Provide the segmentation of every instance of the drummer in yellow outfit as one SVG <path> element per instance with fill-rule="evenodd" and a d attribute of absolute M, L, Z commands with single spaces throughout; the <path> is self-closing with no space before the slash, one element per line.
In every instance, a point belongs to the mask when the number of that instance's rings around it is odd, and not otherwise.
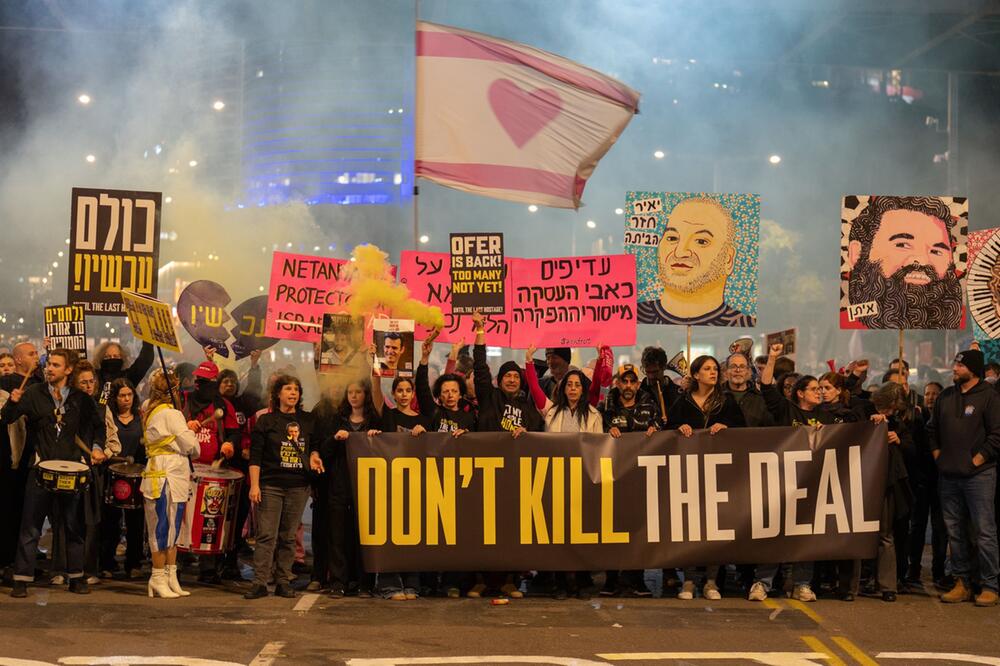
<path fill-rule="evenodd" d="M 148 460 L 141 485 L 148 537 L 152 560 L 152 574 L 148 584 L 149 597 L 174 598 L 191 594 L 182 589 L 177 578 L 176 547 L 192 486 L 189 459 L 198 457 L 200 450 L 196 435 L 188 427 L 183 413 L 173 407 L 171 392 L 177 392 L 177 377 L 171 372 L 155 371 L 150 380 L 150 397 L 144 411 L 144 440 Z"/>

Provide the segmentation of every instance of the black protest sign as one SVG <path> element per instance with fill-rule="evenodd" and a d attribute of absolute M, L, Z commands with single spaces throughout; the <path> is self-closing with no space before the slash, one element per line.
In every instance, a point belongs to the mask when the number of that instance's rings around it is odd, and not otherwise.
<path fill-rule="evenodd" d="M 86 357 L 87 343 L 86 339 L 85 316 L 83 306 L 69 305 L 47 307 L 43 308 L 46 350 L 50 351 L 57 348 L 69 349 L 75 351 L 82 357 Z"/>
<path fill-rule="evenodd" d="M 360 541 L 366 571 L 479 571 L 644 569 L 726 563 L 743 564 L 874 558 L 887 476 L 888 454 L 886 427 L 865 422 L 823 427 L 731 428 L 712 436 L 701 430 L 687 438 L 673 431 L 621 435 L 526 433 L 513 441 L 506 433 L 468 433 L 457 439 L 446 433 L 350 435 L 347 444 L 348 465 L 355 494 Z"/>
<path fill-rule="evenodd" d="M 484 314 L 500 314 L 505 312 L 505 269 L 503 243 L 503 235 L 499 233 L 452 233 L 450 237 L 450 248 L 452 293 L 451 310 L 453 314 L 470 314 L 477 310 Z"/>
<path fill-rule="evenodd" d="M 160 228 L 161 193 L 117 190 L 73 188 L 72 193 L 68 279 L 68 300 L 70 304 L 81 305 L 87 314 L 125 316 L 120 292 L 129 291 L 142 296 L 155 297 L 157 293 Z"/>

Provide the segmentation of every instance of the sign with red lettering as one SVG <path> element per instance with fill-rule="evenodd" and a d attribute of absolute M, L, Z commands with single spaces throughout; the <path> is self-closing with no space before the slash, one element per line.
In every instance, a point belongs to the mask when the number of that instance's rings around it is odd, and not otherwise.
<path fill-rule="evenodd" d="M 436 341 L 444 343 L 456 342 L 464 338 L 467 343 L 472 344 L 475 338 L 471 315 L 455 315 L 452 310 L 452 289 L 450 271 L 450 253 L 403 251 L 401 255 L 400 282 L 409 289 L 411 297 L 423 303 L 441 308 L 445 325 Z M 510 347 L 510 315 L 502 314 L 485 314 L 486 345 Z M 506 259 L 505 292 L 508 303 L 505 309 L 509 313 L 511 259 Z M 415 336 L 417 340 L 424 340 L 430 331 L 425 327 L 417 325 Z"/>
<path fill-rule="evenodd" d="M 325 313 L 343 310 L 349 298 L 348 285 L 355 271 L 350 261 L 336 258 L 274 252 L 269 286 L 265 336 L 283 339 L 318 343 L 321 337 L 323 318 Z"/>

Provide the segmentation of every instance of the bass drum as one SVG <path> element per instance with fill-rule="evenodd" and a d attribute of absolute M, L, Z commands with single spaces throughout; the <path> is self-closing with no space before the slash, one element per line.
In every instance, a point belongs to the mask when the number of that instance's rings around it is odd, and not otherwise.
<path fill-rule="evenodd" d="M 233 469 L 216 468 L 202 464 L 194 464 L 193 479 L 196 485 L 193 497 L 187 503 L 185 517 L 178 543 L 178 550 L 199 554 L 212 555 L 221 554 L 234 544 L 234 534 L 239 496 L 244 477 L 242 473 Z"/>

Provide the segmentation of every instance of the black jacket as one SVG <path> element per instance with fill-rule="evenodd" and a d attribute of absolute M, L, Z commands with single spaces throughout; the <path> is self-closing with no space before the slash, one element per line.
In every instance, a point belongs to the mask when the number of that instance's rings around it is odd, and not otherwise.
<path fill-rule="evenodd" d="M 782 426 L 794 426 L 838 423 L 837 416 L 818 407 L 810 411 L 803 410 L 785 397 L 774 383 L 769 385 L 762 385 L 762 394 L 775 421 L 775 425 Z"/>
<path fill-rule="evenodd" d="M 95 373 L 99 388 L 98 392 L 99 400 L 102 404 L 106 403 L 110 394 L 110 384 L 115 380 L 121 377 L 127 378 L 136 388 L 142 382 L 154 362 L 154 346 L 150 343 L 144 341 L 139 354 L 130 366 L 116 373 L 112 373 L 97 367 Z"/>
<path fill-rule="evenodd" d="M 968 477 L 995 466 L 997 455 L 1000 450 L 1000 397 L 990 384 L 980 381 L 965 394 L 956 386 L 947 387 L 937 399 L 927 430 L 930 451 L 941 450 L 936 465 L 941 473 L 949 476 Z M 982 455 L 986 462 L 977 468 L 973 465 L 972 458 L 978 453 Z"/>
<path fill-rule="evenodd" d="M 667 378 L 660 382 L 658 387 L 647 377 L 642 380 L 639 387 L 639 393 L 648 395 L 656 406 L 662 422 L 666 418 L 672 405 L 679 399 L 682 394 L 680 389 L 674 382 Z M 663 400 L 662 410 L 661 408 L 660 397 L 662 394 Z"/>
<path fill-rule="evenodd" d="M 26 416 L 27 434 L 24 456 L 33 456 L 27 463 L 33 466 L 35 453 L 42 460 L 61 460 L 74 461 L 89 460 L 74 439 L 79 436 L 89 449 L 104 447 L 106 435 L 105 421 L 98 412 L 96 402 L 87 395 L 75 389 L 70 389 L 64 402 L 61 417 L 61 427 L 57 429 L 56 405 L 47 383 L 37 383 L 28 387 L 17 404 L 9 399 L 0 413 L 0 422 L 4 427 L 12 423 L 22 416 Z"/>
<path fill-rule="evenodd" d="M 251 434 L 250 466 L 260 466 L 260 485 L 269 485 L 287 488 L 305 486 L 309 484 L 309 464 L 308 459 L 313 433 L 313 420 L 310 413 L 300 410 L 294 413 L 270 412 L 259 417 Z M 298 436 L 293 439 L 294 431 L 293 424 L 298 426 Z"/>
<path fill-rule="evenodd" d="M 620 401 L 620 391 L 616 388 L 611 388 L 605 400 L 600 403 L 599 410 L 602 415 L 604 431 L 607 432 L 616 427 L 622 432 L 645 432 L 651 426 L 659 429 L 661 422 L 659 410 L 652 396 L 647 392 L 637 391 L 635 401 L 632 407 L 624 407 Z"/>
<path fill-rule="evenodd" d="M 427 365 L 419 364 L 416 371 L 415 382 L 415 389 L 421 415 L 426 415 L 427 421 L 424 425 L 429 432 L 452 432 L 456 430 L 462 430 L 475 431 L 477 427 L 477 413 L 476 406 L 464 398 L 460 399 L 456 410 L 449 410 L 437 403 L 434 399 L 429 383 Z"/>
<path fill-rule="evenodd" d="M 690 393 L 684 393 L 670 408 L 667 423 L 668 429 L 676 429 L 682 425 L 689 425 L 693 430 L 706 429 L 717 423 L 730 427 L 746 427 L 746 422 L 742 410 L 731 395 L 725 394 L 722 403 L 709 412 L 704 412 L 696 403 Z"/>
<path fill-rule="evenodd" d="M 544 420 L 532 401 L 527 398 L 523 390 L 511 399 L 499 388 L 494 386 L 490 369 L 486 361 L 485 345 L 474 345 L 474 372 L 475 388 L 479 406 L 477 430 L 483 432 L 513 431 L 521 426 L 530 432 L 544 432 Z"/>
<path fill-rule="evenodd" d="M 766 427 L 774 425 L 774 420 L 763 397 L 753 384 L 748 383 L 745 391 L 735 392 L 726 387 L 726 393 L 731 395 L 742 411 L 748 427 Z"/>

